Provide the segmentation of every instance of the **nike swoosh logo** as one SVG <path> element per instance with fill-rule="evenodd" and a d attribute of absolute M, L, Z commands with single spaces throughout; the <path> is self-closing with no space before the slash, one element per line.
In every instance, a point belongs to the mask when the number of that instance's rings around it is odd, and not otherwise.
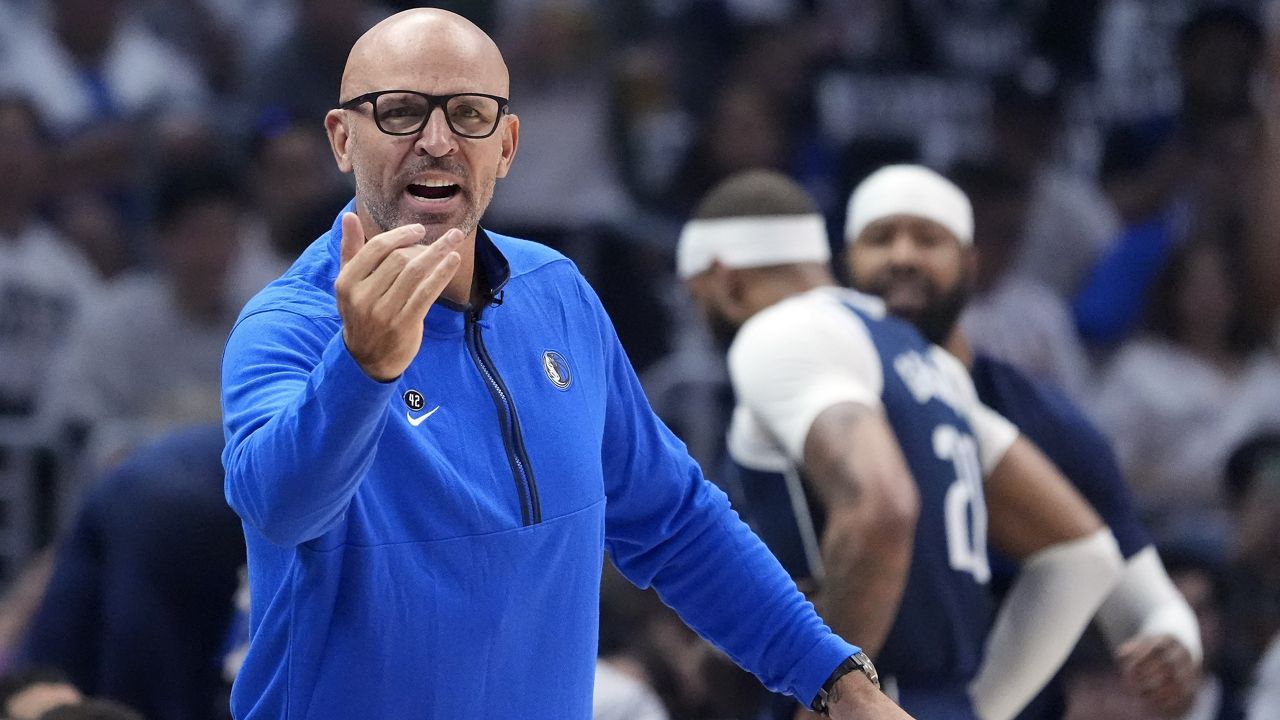
<path fill-rule="evenodd" d="M 415 418 L 412 414 L 406 411 L 406 417 L 408 421 L 412 426 L 417 427 L 428 418 L 441 408 L 438 405 L 437 407 L 420 416 Z"/>

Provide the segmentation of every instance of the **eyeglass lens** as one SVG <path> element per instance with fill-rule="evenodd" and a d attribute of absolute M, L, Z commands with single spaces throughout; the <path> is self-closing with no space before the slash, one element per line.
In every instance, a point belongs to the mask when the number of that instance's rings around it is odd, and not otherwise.
<path fill-rule="evenodd" d="M 450 97 L 445 104 L 445 118 L 453 131 L 461 136 L 485 136 L 495 128 L 499 115 L 500 107 L 498 100 L 480 95 L 461 94 Z M 434 104 L 426 97 L 412 93 L 389 93 L 377 97 L 375 105 L 376 120 L 385 133 L 413 133 L 423 127 Z"/>

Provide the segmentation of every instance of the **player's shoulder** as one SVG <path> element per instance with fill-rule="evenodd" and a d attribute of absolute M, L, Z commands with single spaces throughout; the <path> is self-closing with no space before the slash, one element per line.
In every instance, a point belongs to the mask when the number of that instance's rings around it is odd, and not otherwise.
<path fill-rule="evenodd" d="M 972 388 L 972 378 L 968 369 L 961 360 L 939 345 L 931 344 L 929 348 L 929 357 L 941 371 L 963 385 Z"/>
<path fill-rule="evenodd" d="M 864 318 L 849 305 L 849 301 L 859 302 L 866 297 L 841 288 L 821 287 L 786 298 L 757 313 L 745 322 L 739 330 L 729 351 L 729 368 L 753 366 L 763 363 L 780 363 L 787 366 L 808 365 L 828 359 L 846 359 L 876 354 L 874 344 Z"/>
<path fill-rule="evenodd" d="M 865 321 L 859 311 L 866 313 L 870 318 L 883 317 L 883 306 L 878 299 L 843 288 L 824 286 L 790 296 L 758 312 L 744 324 L 742 330 L 749 332 L 760 332 L 764 329 L 774 333 L 786 335 L 804 332 L 813 327 L 830 329 L 829 324 L 835 322 L 864 325 Z"/>

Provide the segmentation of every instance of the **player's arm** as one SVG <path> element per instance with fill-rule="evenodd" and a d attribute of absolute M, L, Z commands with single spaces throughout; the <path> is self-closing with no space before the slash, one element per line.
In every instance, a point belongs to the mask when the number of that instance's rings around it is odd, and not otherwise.
<path fill-rule="evenodd" d="M 824 576 L 815 601 L 821 614 L 838 634 L 856 639 L 870 656 L 877 656 L 889 632 L 905 586 L 912 555 L 915 525 L 919 510 L 919 495 L 891 428 L 881 409 L 847 401 L 823 410 L 814 421 L 806 438 L 803 456 L 804 477 L 818 493 L 826 509 L 826 522 L 821 542 Z"/>
<path fill-rule="evenodd" d="M 1280 275 L 1280 91 L 1280 24 L 1267 28 L 1268 39 L 1263 67 L 1266 91 L 1255 94 L 1264 102 L 1259 114 L 1262 130 L 1257 154 L 1259 158 L 1256 196 L 1247 199 L 1251 201 L 1250 223 L 1244 236 L 1249 277 L 1242 286 L 1247 289 L 1257 317 L 1275 317 L 1280 310 L 1280 284 L 1275 281 Z"/>
<path fill-rule="evenodd" d="M 1121 674 L 1150 710 L 1159 717 L 1182 717 L 1189 710 L 1199 685 L 1199 668 L 1202 653 L 1198 622 L 1192 609 L 1170 579 L 1137 514 L 1122 471 L 1109 441 L 1073 403 L 1051 387 L 1038 387 L 1041 402 L 1033 419 L 1024 413 L 1030 424 L 1022 429 L 1039 445 L 1110 527 L 1126 560 L 1121 580 L 1104 602 L 1095 618 L 1114 651 Z"/>
<path fill-rule="evenodd" d="M 919 501 L 916 488 L 879 402 L 884 378 L 879 356 L 863 323 L 839 303 L 806 302 L 802 305 L 788 304 L 766 310 L 747 323 L 739 333 L 729 354 L 730 373 L 739 402 L 758 418 L 791 459 L 801 466 L 805 480 L 823 499 L 826 512 L 822 548 L 824 577 L 816 599 L 825 620 L 840 634 L 859 643 L 874 657 L 885 640 L 896 614 L 910 564 Z"/>
<path fill-rule="evenodd" d="M 1057 671 L 1094 614 L 1121 575 L 1122 559 L 1114 538 L 1093 509 L 1034 445 L 1018 435 L 995 463 L 985 482 L 991 546 L 1022 562 L 1020 573 L 1004 602 L 988 638 L 984 662 L 971 687 L 975 708 L 982 720 L 1007 720 L 1015 716 Z M 1003 420 L 981 405 L 976 407 L 974 425 L 990 428 Z"/>
<path fill-rule="evenodd" d="M 1162 717 L 1180 717 L 1188 711 L 1195 697 L 1202 654 L 1202 648 L 1198 622 L 1194 612 L 1170 579 L 1154 547 L 1147 546 L 1128 559 L 1120 581 L 1097 613 L 1098 624 L 1113 647 L 1123 676 L 1150 708 Z"/>
<path fill-rule="evenodd" d="M 457 268 L 456 235 L 423 248 L 421 226 L 407 226 L 381 234 L 366 242 L 355 214 L 343 217 L 342 264 L 335 286 L 342 321 L 340 329 L 284 310 L 271 310 L 243 317 L 229 337 L 223 363 L 223 417 L 228 440 L 224 455 L 227 501 L 245 522 L 277 545 L 292 546 L 320 536 L 342 516 L 373 458 L 385 419 L 385 408 L 393 387 L 386 381 L 399 375 L 420 346 L 424 314 Z"/>

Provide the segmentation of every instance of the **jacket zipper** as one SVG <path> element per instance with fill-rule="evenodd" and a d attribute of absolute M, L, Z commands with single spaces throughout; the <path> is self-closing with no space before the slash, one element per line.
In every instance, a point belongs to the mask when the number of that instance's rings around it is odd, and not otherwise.
<path fill-rule="evenodd" d="M 515 483 L 520 506 L 522 523 L 526 526 L 542 522 L 539 498 L 531 464 L 528 458 L 513 399 L 498 373 L 482 341 L 477 313 L 472 310 L 467 312 L 466 338 L 471 357 L 484 378 L 496 406 L 502 432 L 504 445 Z"/>

